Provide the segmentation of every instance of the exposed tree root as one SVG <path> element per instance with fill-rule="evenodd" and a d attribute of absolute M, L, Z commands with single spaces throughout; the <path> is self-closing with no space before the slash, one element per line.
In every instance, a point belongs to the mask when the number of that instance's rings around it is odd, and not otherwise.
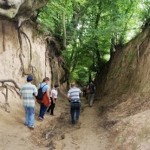
<path fill-rule="evenodd" d="M 31 65 L 32 57 L 32 47 L 31 42 L 29 38 L 26 33 L 24 33 L 21 29 L 21 28 L 16 29 L 18 30 L 18 38 L 20 46 L 20 51 L 19 58 L 21 63 L 21 67 L 22 75 L 27 75 L 30 73 L 26 73 L 25 69 L 24 68 L 23 59 L 22 61 L 22 56 L 25 56 L 23 55 L 22 44 L 22 40 L 21 35 L 22 33 L 27 40 L 29 44 L 30 49 L 29 47 L 30 56 L 30 60 L 29 64 L 28 69 L 30 69 L 32 73 L 34 72 L 35 68 Z"/>
<path fill-rule="evenodd" d="M 2 23 L 2 30 L 3 42 L 3 51 L 5 51 L 5 28 L 3 22 Z"/>
<path fill-rule="evenodd" d="M 28 41 L 30 49 L 29 48 L 30 56 L 30 64 L 31 66 L 32 56 L 32 47 L 31 42 L 29 38 L 25 32 L 23 32 L 19 27 L 19 32 L 24 35 L 24 36 Z"/>
<path fill-rule="evenodd" d="M 0 80 L 0 83 L 2 83 L 1 87 L 0 85 L 1 89 L 0 90 L 6 89 L 5 94 L 2 90 L 2 94 L 3 94 L 5 98 L 5 102 L 4 107 L 6 112 L 9 112 L 8 107 L 9 107 L 8 96 L 8 91 L 11 90 L 12 92 L 11 88 L 12 89 L 17 93 L 17 95 L 21 96 L 20 95 L 19 93 L 16 89 L 20 90 L 20 88 L 16 82 L 14 80 L 10 79 L 5 79 L 7 80 Z M 12 86 L 4 83 L 9 82 L 10 82 L 14 84 L 14 86 Z"/>
<path fill-rule="evenodd" d="M 5 80 L 0 80 L 0 83 L 2 83 L 2 87 L 3 86 L 5 82 L 10 82 L 14 84 L 15 85 L 15 89 L 16 87 L 19 91 L 20 89 L 20 88 L 18 84 L 12 79 L 3 79 Z"/>

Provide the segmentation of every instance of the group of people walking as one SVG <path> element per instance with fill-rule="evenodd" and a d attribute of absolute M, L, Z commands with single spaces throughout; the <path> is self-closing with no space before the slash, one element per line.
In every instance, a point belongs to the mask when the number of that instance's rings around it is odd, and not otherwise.
<path fill-rule="evenodd" d="M 86 98 L 88 101 L 90 107 L 92 107 L 94 101 L 95 91 L 96 90 L 95 87 L 94 83 L 92 80 L 91 82 L 84 86 L 83 87 L 83 97 L 87 97 Z"/>
<path fill-rule="evenodd" d="M 27 83 L 23 85 L 20 91 L 21 97 L 22 95 L 24 110 L 25 108 L 25 125 L 29 127 L 30 129 L 34 129 L 35 121 L 35 99 L 40 105 L 40 107 L 38 119 L 42 121 L 44 118 L 45 113 L 47 112 L 49 113 L 50 111 L 50 115 L 54 115 L 54 110 L 57 97 L 58 93 L 58 85 L 55 85 L 53 89 L 50 92 L 49 82 L 49 78 L 47 77 L 43 79 L 42 84 L 41 82 L 38 86 L 38 88 L 36 88 L 36 86 L 31 83 L 33 80 L 33 76 L 31 75 L 30 74 L 27 78 Z M 38 92 L 40 92 L 38 89 L 41 89 L 42 94 L 42 98 L 41 100 L 37 99 L 38 97 Z"/>
<path fill-rule="evenodd" d="M 58 85 L 54 85 L 54 86 L 50 92 L 49 82 L 49 78 L 47 77 L 44 78 L 42 82 L 38 86 L 38 88 L 36 88 L 36 86 L 32 84 L 33 78 L 33 76 L 32 75 L 28 75 L 27 79 L 27 83 L 23 85 L 20 91 L 21 97 L 22 95 L 24 109 L 25 111 L 25 125 L 29 127 L 30 129 L 34 129 L 35 123 L 35 100 L 40 104 L 40 108 L 38 118 L 40 121 L 44 120 L 44 116 L 46 112 L 49 113 L 51 114 L 49 115 L 54 115 L 54 110 L 58 94 L 58 90 L 59 86 Z M 81 103 L 80 96 L 81 92 L 80 88 L 77 87 L 75 83 L 72 83 L 67 95 L 67 97 L 70 103 L 71 122 L 73 124 L 74 124 L 79 121 Z M 89 96 L 90 102 L 90 107 L 93 103 L 94 95 L 94 88 L 95 88 L 93 83 L 90 83 L 88 88 L 92 91 Z M 42 96 L 42 98 L 41 99 L 38 97 Z"/>

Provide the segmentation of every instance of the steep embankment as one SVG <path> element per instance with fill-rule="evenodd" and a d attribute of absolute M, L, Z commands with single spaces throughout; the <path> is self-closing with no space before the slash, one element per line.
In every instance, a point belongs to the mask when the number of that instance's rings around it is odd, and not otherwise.
<path fill-rule="evenodd" d="M 40 81 L 45 76 L 49 76 L 51 79 L 51 70 L 49 60 L 46 56 L 46 43 L 43 36 L 38 36 L 37 32 L 31 24 L 29 23 L 24 24 L 20 29 L 16 29 L 16 23 L 6 20 L 0 20 L 0 63 L 0 79 L 1 83 L 0 88 L 0 114 L 1 118 L 0 127 L 0 145 L 1 149 L 16 149 L 26 149 L 25 146 L 29 144 L 28 148 L 31 149 L 34 147 L 37 148 L 37 147 L 30 143 L 29 139 L 30 134 L 27 129 L 23 131 L 24 125 L 23 126 L 24 118 L 24 114 L 21 100 L 18 94 L 19 89 L 15 88 L 14 84 L 11 82 L 1 82 L 4 81 L 12 81 L 12 80 L 20 86 L 26 82 L 26 76 L 29 74 L 33 74 L 36 82 Z"/>
<path fill-rule="evenodd" d="M 0 83 L 1 81 L 0 104 L 2 105 L 6 103 L 10 103 L 8 104 L 11 106 L 10 109 L 15 110 L 13 107 L 14 103 L 16 103 L 16 99 L 20 99 L 18 95 L 18 92 L 17 85 L 13 84 L 16 83 L 20 87 L 26 80 L 26 76 L 29 74 L 33 74 L 35 79 L 34 82 L 37 83 L 41 81 L 45 76 L 47 76 L 51 78 L 51 70 L 50 63 L 48 55 L 50 51 L 50 50 L 47 49 L 47 45 L 43 36 L 38 35 L 38 33 L 30 23 L 28 23 L 24 24 L 21 28 L 17 29 L 15 23 L 7 20 L 0 20 L 0 35 L 1 33 L 0 40 L 0 69 Z M 9 81 L 12 81 L 12 79 L 15 83 Z M 7 82 L 2 82 L 5 81 Z"/>
<path fill-rule="evenodd" d="M 61 55 L 61 47 L 59 46 L 59 42 L 55 40 L 55 38 L 50 36 L 49 34 L 45 35 L 41 34 L 38 30 L 40 25 L 36 23 L 37 14 L 37 10 L 45 4 L 46 4 L 46 0 L 42 1 L 32 1 L 28 0 L 20 1 L 22 0 L 11 1 L 9 0 L 5 2 L 0 2 L 0 16 L 1 14 L 0 23 L 0 67 L 0 106 L 5 108 L 6 111 L 16 112 L 16 104 L 21 106 L 19 94 L 19 89 L 24 82 L 25 84 L 27 75 L 32 74 L 34 77 L 34 84 L 38 85 L 46 75 L 51 79 L 50 86 L 54 84 L 59 84 L 61 80 L 65 79 L 65 72 L 62 66 L 63 64 L 63 60 L 60 55 Z"/>
<path fill-rule="evenodd" d="M 105 79 L 105 84 L 103 84 L 101 89 L 103 89 L 101 93 L 103 94 L 102 100 L 100 103 L 101 107 L 100 108 L 103 112 L 103 117 L 104 119 L 103 126 L 111 132 L 111 141 L 113 145 L 112 149 L 133 149 L 131 150 L 137 149 L 144 150 L 149 149 L 150 142 L 149 139 L 150 134 L 149 117 L 149 113 L 150 103 L 149 99 L 150 95 L 150 60 L 150 30 L 146 29 L 137 36 L 137 37 L 124 46 L 122 49 L 117 51 L 113 59 L 110 64 L 108 72 L 106 77 L 102 77 Z"/>
<path fill-rule="evenodd" d="M 146 29 L 141 33 L 134 39 L 124 46 L 124 48 L 116 52 L 116 53 L 109 67 L 109 69 L 104 87 L 103 94 L 110 97 L 112 101 L 112 102 L 117 100 L 120 103 L 122 98 L 123 102 L 125 98 L 126 100 L 128 95 L 132 99 L 134 99 L 134 106 L 136 102 L 141 101 L 141 104 L 149 96 L 150 86 L 150 71 L 149 67 L 150 61 L 149 62 L 150 52 L 150 43 L 149 45 L 150 37 L 149 39 L 150 30 Z"/>
<path fill-rule="evenodd" d="M 3 149 L 12 149 L 12 147 L 20 149 L 25 149 L 23 145 L 27 145 L 30 140 L 25 139 L 30 137 L 30 132 L 27 132 L 27 130 L 23 130 L 24 133 L 22 137 L 22 131 L 24 119 L 24 113 L 21 100 L 19 94 L 19 90 L 22 84 L 26 83 L 26 78 L 28 74 L 32 74 L 34 77 L 34 84 L 38 85 L 46 75 L 51 79 L 50 86 L 56 83 L 59 84 L 60 80 L 64 78 L 65 72 L 62 67 L 63 61 L 57 53 L 61 50 L 58 43 L 54 38 L 47 35 L 40 34 L 38 30 L 39 25 L 34 22 L 37 17 L 37 9 L 41 7 L 45 4 L 46 0 L 42 1 L 18 0 L 9 0 L 7 1 L 0 1 L 0 64 L 0 114 L 1 118 L 0 127 L 0 147 Z M 28 149 L 33 149 L 34 145 L 29 143 Z M 35 145 L 35 149 L 37 148 Z"/>

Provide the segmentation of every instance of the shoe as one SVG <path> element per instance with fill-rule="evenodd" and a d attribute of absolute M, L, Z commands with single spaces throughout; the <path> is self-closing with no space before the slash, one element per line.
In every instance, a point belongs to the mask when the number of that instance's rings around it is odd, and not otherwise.
<path fill-rule="evenodd" d="M 29 129 L 34 130 L 34 126 L 28 126 Z"/>
<path fill-rule="evenodd" d="M 40 117 L 37 118 L 41 121 L 43 121 L 44 118 Z"/>
<path fill-rule="evenodd" d="M 75 121 L 71 121 L 72 125 L 76 124 L 75 123 Z"/>

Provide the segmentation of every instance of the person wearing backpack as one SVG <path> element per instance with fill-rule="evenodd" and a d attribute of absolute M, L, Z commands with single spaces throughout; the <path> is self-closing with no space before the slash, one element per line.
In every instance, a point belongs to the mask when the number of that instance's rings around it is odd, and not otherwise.
<path fill-rule="evenodd" d="M 50 95 L 51 103 L 51 104 L 47 110 L 48 114 L 50 111 L 50 115 L 54 115 L 54 110 L 56 102 L 56 101 L 58 94 L 58 88 L 59 86 L 58 85 L 54 85 L 54 87 L 51 91 L 51 97 Z"/>
<path fill-rule="evenodd" d="M 42 91 L 42 99 L 40 103 L 40 106 L 39 119 L 42 120 L 44 119 L 44 115 L 45 115 L 47 109 L 51 102 L 50 98 L 50 94 L 49 85 L 48 86 L 49 82 L 49 78 L 47 77 L 46 76 L 43 80 L 43 82 L 39 84 L 38 89 L 38 91 Z"/>
<path fill-rule="evenodd" d="M 95 91 L 95 86 L 93 81 L 91 81 L 88 86 L 89 93 L 88 96 L 88 101 L 91 108 L 92 106 L 94 101 Z"/>
<path fill-rule="evenodd" d="M 31 129 L 34 129 L 35 115 L 35 100 L 34 95 L 36 96 L 38 92 L 36 86 L 31 83 L 33 79 L 32 75 L 28 75 L 27 79 L 27 83 L 23 85 L 20 91 L 20 93 L 23 99 L 23 104 L 25 111 L 25 123 L 23 123 Z"/>

